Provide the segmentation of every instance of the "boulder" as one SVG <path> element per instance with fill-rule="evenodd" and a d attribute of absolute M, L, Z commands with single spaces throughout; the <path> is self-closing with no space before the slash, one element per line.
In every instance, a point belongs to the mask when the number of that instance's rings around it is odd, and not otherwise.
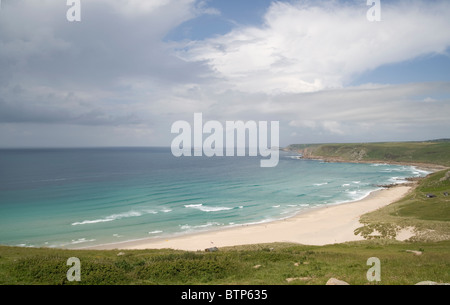
<path fill-rule="evenodd" d="M 449 283 L 439 283 L 432 281 L 422 281 L 415 284 L 416 285 L 450 285 Z"/>
<path fill-rule="evenodd" d="M 331 278 L 327 281 L 326 285 L 350 285 L 346 282 L 341 280 L 339 280 L 335 278 Z"/>
<path fill-rule="evenodd" d="M 213 247 L 205 249 L 205 252 L 217 252 L 218 250 L 218 248 L 216 247 Z"/>
<path fill-rule="evenodd" d="M 441 178 L 440 181 L 441 182 L 450 180 L 450 171 L 447 171 L 447 172 L 444 177 Z"/>
<path fill-rule="evenodd" d="M 423 252 L 422 251 L 412 250 L 406 250 L 406 252 L 411 253 L 412 253 L 417 256 L 423 255 L 422 254 Z"/>
<path fill-rule="evenodd" d="M 415 284 L 416 285 L 437 285 L 437 283 L 432 281 L 422 281 Z"/>
<path fill-rule="evenodd" d="M 286 278 L 286 281 L 289 283 L 293 281 L 297 281 L 298 280 L 303 281 L 307 281 L 313 279 L 310 277 L 297 277 L 295 278 Z"/>

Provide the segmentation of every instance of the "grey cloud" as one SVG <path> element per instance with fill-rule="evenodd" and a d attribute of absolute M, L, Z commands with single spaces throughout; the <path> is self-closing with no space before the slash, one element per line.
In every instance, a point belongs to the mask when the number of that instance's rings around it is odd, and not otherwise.
<path fill-rule="evenodd" d="M 116 126 L 123 125 L 128 125 L 143 124 L 143 120 L 133 113 L 127 114 L 111 114 L 111 111 L 105 111 L 101 109 L 86 109 L 73 111 L 68 107 L 56 107 L 43 103 L 27 104 L 18 102 L 14 103 L 8 103 L 0 98 L 0 123 L 27 123 L 50 124 L 57 124 L 94 125 Z"/>

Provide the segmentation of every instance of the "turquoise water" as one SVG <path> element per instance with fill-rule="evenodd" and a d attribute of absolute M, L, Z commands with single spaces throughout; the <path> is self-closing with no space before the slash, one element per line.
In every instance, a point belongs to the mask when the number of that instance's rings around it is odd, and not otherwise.
<path fill-rule="evenodd" d="M 274 168 L 261 168 L 258 157 L 190 157 L 174 158 L 168 148 L 106 148 L 102 149 L 36 149 L 0 150 L 0 244 L 20 246 L 77 248 L 123 241 L 170 236 L 245 224 L 265 222 L 288 217 L 309 208 L 361 199 L 384 184 L 405 182 L 406 177 L 424 176 L 428 173 L 411 166 L 400 166 L 377 164 L 326 163 L 320 161 L 302 160 L 292 153 L 281 152 L 279 165 Z"/>

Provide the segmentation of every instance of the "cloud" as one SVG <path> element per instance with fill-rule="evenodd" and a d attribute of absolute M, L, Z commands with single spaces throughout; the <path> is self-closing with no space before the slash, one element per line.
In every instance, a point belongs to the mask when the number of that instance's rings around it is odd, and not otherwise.
<path fill-rule="evenodd" d="M 450 111 L 450 82 L 440 83 L 418 83 L 398 85 L 366 85 L 342 89 L 326 90 L 320 92 L 296 94 L 275 98 L 273 105 L 277 110 L 278 116 L 288 121 L 289 130 L 313 141 L 315 136 L 326 140 L 339 138 L 360 141 L 366 137 L 382 140 L 391 139 L 426 139 L 438 133 L 440 137 L 446 137 L 446 130 L 450 129 L 450 124 L 448 118 Z M 448 97 L 429 103 L 423 101 L 423 96 L 427 96 L 431 93 Z"/>
<path fill-rule="evenodd" d="M 66 20 L 67 4 L 63 1 L 52 1 L 48 0 L 32 1 L 17 0 L 4 3 L 0 14 L 0 112 L 0 122 L 7 122 L 52 124 L 61 123 L 87 125 L 148 124 L 156 115 L 147 110 L 160 101 L 173 99 L 166 94 L 178 85 L 183 86 L 187 83 L 196 82 L 204 68 L 201 64 L 185 62 L 170 54 L 171 45 L 163 40 L 166 34 L 181 23 L 202 13 L 212 13 L 204 7 L 195 7 L 195 0 L 127 1 L 82 1 L 82 22 L 72 24 Z"/>
<path fill-rule="evenodd" d="M 450 44 L 450 33 L 441 29 L 450 28 L 450 3 L 446 1 L 408 1 L 382 2 L 382 22 L 367 22 L 366 15 L 368 8 L 365 1 L 311 1 L 273 2 L 264 15 L 263 24 L 250 26 L 236 24 L 230 32 L 199 41 L 165 41 L 166 35 L 185 22 L 206 14 L 213 18 L 221 18 L 219 10 L 208 8 L 208 1 L 180 0 L 131 1 L 127 0 L 110 1 L 104 0 L 82 1 L 82 22 L 68 23 L 65 14 L 68 8 L 65 1 L 42 0 L 36 1 L 3 1 L 0 18 L 0 143 L 26 145 L 61 143 L 69 145 L 171 145 L 170 124 L 178 120 L 192 120 L 193 112 L 203 112 L 205 120 L 268 120 L 279 120 L 286 145 L 295 142 L 376 139 L 418 137 L 441 137 L 450 127 L 448 123 L 450 84 L 443 82 L 391 85 L 369 84 L 353 87 L 348 85 L 360 74 L 387 64 L 410 60 L 425 54 L 443 53 Z"/>
<path fill-rule="evenodd" d="M 345 86 L 361 73 L 392 63 L 409 60 L 425 54 L 444 52 L 450 45 L 450 32 L 441 30 L 450 27 L 450 3 L 446 1 L 406 1 L 384 2 L 382 8 L 382 22 L 370 22 L 365 18 L 368 7 L 364 1 L 347 4 L 345 2 L 331 1 L 314 2 L 310 1 L 299 1 L 293 3 L 273 2 L 265 15 L 264 24 L 258 27 L 243 26 L 236 28 L 227 34 L 189 44 L 187 51 L 180 52 L 179 56 L 191 62 L 200 61 L 206 63 L 218 78 L 222 78 L 226 87 L 244 92 L 261 92 L 273 94 L 312 92 L 330 88 L 340 88 Z"/>

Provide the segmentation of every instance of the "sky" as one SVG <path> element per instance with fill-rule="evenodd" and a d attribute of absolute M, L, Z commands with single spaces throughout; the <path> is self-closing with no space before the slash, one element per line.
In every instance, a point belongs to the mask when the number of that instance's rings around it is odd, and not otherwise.
<path fill-rule="evenodd" d="M 203 113 L 203 121 L 280 121 L 280 146 L 297 143 L 418 141 L 450 137 L 450 0 L 380 0 L 381 21 L 368 21 L 367 13 L 372 7 L 364 0 L 298 0 L 282 1 L 258 0 L 80 0 L 80 21 L 69 22 L 66 12 L 73 7 L 62 0 L 2 0 L 0 6 L 0 147 L 169 146 L 176 135 L 171 133 L 171 125 L 179 119 L 193 123 L 194 113 Z"/>

